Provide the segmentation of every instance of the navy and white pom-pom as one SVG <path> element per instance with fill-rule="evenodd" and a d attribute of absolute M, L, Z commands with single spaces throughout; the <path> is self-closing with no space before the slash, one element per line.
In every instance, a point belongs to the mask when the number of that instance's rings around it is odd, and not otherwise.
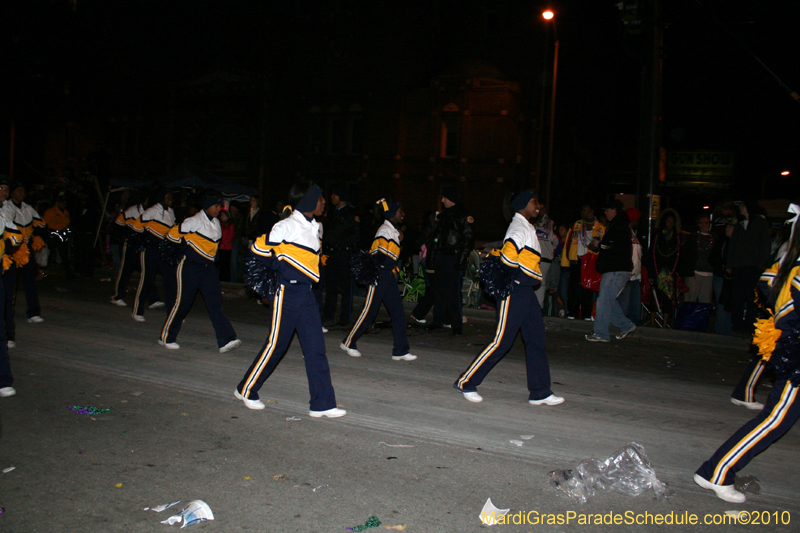
<path fill-rule="evenodd" d="M 480 268 L 479 279 L 484 292 L 497 300 L 501 300 L 510 295 L 517 270 L 504 265 L 499 257 L 494 255 L 489 255 L 489 257 L 483 261 Z"/>
<path fill-rule="evenodd" d="M 280 282 L 278 271 L 262 260 L 258 256 L 252 255 L 245 260 L 244 265 L 245 275 L 244 280 L 246 288 L 254 292 L 260 297 L 268 300 L 273 298 L 279 288 Z"/>
<path fill-rule="evenodd" d="M 140 253 L 146 249 L 148 236 L 144 232 L 140 233 L 135 232 L 128 236 L 127 241 L 127 249 L 136 253 Z"/>
<path fill-rule="evenodd" d="M 176 243 L 165 238 L 163 239 L 159 245 L 159 250 L 162 261 L 170 266 L 177 266 L 184 257 L 184 252 L 183 247 L 180 243 Z"/>
<path fill-rule="evenodd" d="M 372 255 L 362 250 L 359 250 L 353 254 L 350 260 L 350 269 L 357 284 L 371 286 L 377 286 L 380 278 L 381 271 L 380 267 Z"/>

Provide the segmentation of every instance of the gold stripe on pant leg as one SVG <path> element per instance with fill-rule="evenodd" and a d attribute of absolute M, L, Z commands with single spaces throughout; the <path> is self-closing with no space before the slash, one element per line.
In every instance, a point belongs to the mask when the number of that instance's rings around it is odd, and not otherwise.
<path fill-rule="evenodd" d="M 510 295 L 502 302 L 500 312 L 500 319 L 498 322 L 497 333 L 491 344 L 487 346 L 464 373 L 462 378 L 458 382 L 458 387 L 462 388 L 464 383 L 467 382 L 488 357 L 495 351 L 501 342 L 505 333 L 507 321 L 510 299 Z"/>
<path fill-rule="evenodd" d="M 180 305 L 182 296 L 182 272 L 184 263 L 186 259 L 185 256 L 180 262 L 176 270 L 176 298 L 173 307 L 168 316 L 162 329 L 161 340 L 166 343 L 168 331 Z"/>
<path fill-rule="evenodd" d="M 264 367 L 269 361 L 273 354 L 280 332 L 280 327 L 282 315 L 282 307 L 284 296 L 284 288 L 280 287 L 274 298 L 273 307 L 273 317 L 271 327 L 272 327 L 268 342 L 260 354 L 258 362 L 254 367 L 252 371 L 245 381 L 245 384 L 241 393 L 243 397 L 248 398 L 251 389 L 258 379 Z"/>
<path fill-rule="evenodd" d="M 362 312 L 345 341 L 344 343 L 346 347 L 350 348 L 350 345 L 353 339 L 354 334 L 359 328 L 362 324 L 366 317 L 372 305 L 373 300 L 376 287 L 374 286 L 369 286 L 368 292 L 364 308 Z"/>

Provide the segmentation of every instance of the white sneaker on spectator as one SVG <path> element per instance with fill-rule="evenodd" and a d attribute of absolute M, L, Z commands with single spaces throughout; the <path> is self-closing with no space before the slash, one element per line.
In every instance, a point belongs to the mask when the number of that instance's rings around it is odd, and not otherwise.
<path fill-rule="evenodd" d="M 606 339 L 604 339 L 593 332 L 592 333 L 585 335 L 586 340 L 594 342 L 610 342 L 610 340 Z"/>
<path fill-rule="evenodd" d="M 393 361 L 412 361 L 417 359 L 417 356 L 409 353 L 401 356 L 392 356 Z"/>
<path fill-rule="evenodd" d="M 41 323 L 45 320 L 39 316 L 34 316 L 27 319 L 28 324 L 29 323 Z"/>
<path fill-rule="evenodd" d="M 8 397 L 16 395 L 16 390 L 12 387 L 8 386 L 10 387 L 6 387 L 0 388 L 0 397 Z"/>
<path fill-rule="evenodd" d="M 158 308 L 165 307 L 165 303 L 162 301 L 156 301 L 148 306 L 149 309 L 154 309 Z"/>
<path fill-rule="evenodd" d="M 340 349 L 344 350 L 346 353 L 352 357 L 361 357 L 361 352 L 356 349 L 353 349 L 349 348 L 342 343 L 340 345 Z"/>
<path fill-rule="evenodd" d="M 219 353 L 226 353 L 230 351 L 232 351 L 240 347 L 241 345 L 241 340 L 237 339 L 234 339 L 226 344 L 225 346 L 219 348 Z"/>
<path fill-rule="evenodd" d="M 637 329 L 636 325 L 634 325 L 628 330 L 620 332 L 620 333 L 614 337 L 618 340 L 621 340 L 625 338 L 635 331 Z"/>

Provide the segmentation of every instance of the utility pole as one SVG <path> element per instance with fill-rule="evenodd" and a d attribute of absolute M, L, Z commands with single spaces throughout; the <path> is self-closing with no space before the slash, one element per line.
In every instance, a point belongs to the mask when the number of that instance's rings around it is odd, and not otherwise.
<path fill-rule="evenodd" d="M 662 177 L 662 80 L 663 58 L 663 35 L 660 0 L 640 0 L 639 5 L 642 10 L 641 17 L 645 41 L 645 53 L 642 72 L 640 138 L 638 184 L 638 201 L 640 210 L 648 214 L 646 231 L 648 248 L 652 243 L 651 225 L 654 215 L 653 202 L 656 188 Z"/>

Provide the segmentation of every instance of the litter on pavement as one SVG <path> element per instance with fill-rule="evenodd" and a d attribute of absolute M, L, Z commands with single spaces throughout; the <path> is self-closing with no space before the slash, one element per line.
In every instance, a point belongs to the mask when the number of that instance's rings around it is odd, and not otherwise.
<path fill-rule="evenodd" d="M 172 516 L 166 520 L 161 522 L 163 524 L 173 525 L 183 521 L 181 529 L 195 524 L 202 521 L 214 520 L 213 513 L 208 505 L 203 500 L 193 500 L 182 510 L 180 514 Z"/>
<path fill-rule="evenodd" d="M 583 460 L 573 470 L 556 470 L 549 473 L 551 485 L 558 490 L 564 492 L 576 503 L 585 503 L 593 497 L 596 490 L 609 490 L 631 496 L 638 496 L 652 490 L 656 500 L 671 496 L 675 493 L 664 483 L 658 480 L 642 446 L 634 442 L 630 442 L 604 461 L 593 458 Z"/>
<path fill-rule="evenodd" d="M 380 520 L 375 516 L 373 516 L 368 519 L 364 525 L 359 525 L 352 527 L 348 527 L 344 529 L 353 531 L 357 533 L 365 530 L 371 528 L 379 527 L 381 524 Z"/>
<path fill-rule="evenodd" d="M 162 504 L 154 507 L 148 507 L 143 509 L 144 511 L 151 510 L 155 512 L 161 512 L 172 506 L 177 504 L 180 503 L 180 500 L 166 504 Z"/>
<path fill-rule="evenodd" d="M 499 509 L 492 503 L 491 498 L 488 498 L 481 511 L 479 518 L 484 525 L 490 526 L 498 524 L 497 517 L 504 516 L 509 512 L 510 509 Z"/>

